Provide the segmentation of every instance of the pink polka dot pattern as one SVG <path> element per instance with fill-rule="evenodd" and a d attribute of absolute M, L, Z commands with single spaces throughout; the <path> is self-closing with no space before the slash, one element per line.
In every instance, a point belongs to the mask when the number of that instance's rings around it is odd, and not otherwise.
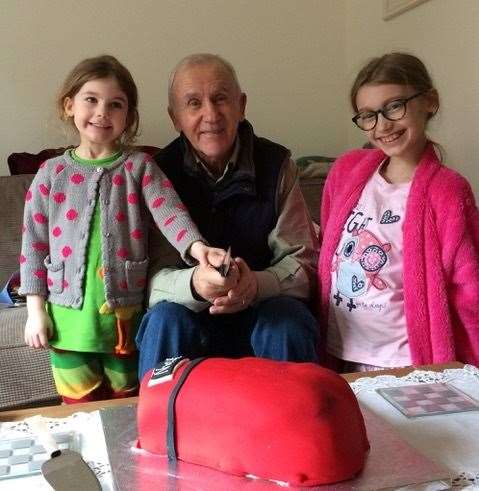
<path fill-rule="evenodd" d="M 44 224 L 48 223 L 48 220 L 46 216 L 41 213 L 35 213 L 33 216 L 34 219 L 37 223 Z"/>
<path fill-rule="evenodd" d="M 63 247 L 62 251 L 61 251 L 64 258 L 65 258 L 69 257 L 72 253 L 73 252 L 71 248 L 72 247 L 66 246 L 64 247 Z"/>
<path fill-rule="evenodd" d="M 77 185 L 81 184 L 84 180 L 85 179 L 84 176 L 78 173 L 74 174 L 73 174 L 70 179 L 73 184 Z"/>
<path fill-rule="evenodd" d="M 167 226 L 169 225 L 177 219 L 176 215 L 173 215 L 171 216 L 165 220 L 164 225 Z"/>
<path fill-rule="evenodd" d="M 178 242 L 182 240 L 187 233 L 187 230 L 185 229 L 181 229 L 183 230 L 179 231 L 176 237 L 176 241 Z"/>
<path fill-rule="evenodd" d="M 43 251 L 47 251 L 49 250 L 49 246 L 47 243 L 41 242 L 34 242 L 32 245 L 32 246 L 34 250 L 42 252 Z"/>
<path fill-rule="evenodd" d="M 72 209 L 69 209 L 66 214 L 66 218 L 71 221 L 75 220 L 78 216 L 78 212 L 76 210 Z"/>
<path fill-rule="evenodd" d="M 138 195 L 135 193 L 129 193 L 127 199 L 129 204 L 138 204 Z"/>
<path fill-rule="evenodd" d="M 117 174 L 113 177 L 112 182 L 113 184 L 117 186 L 123 185 L 125 183 L 125 179 L 121 175 Z"/>
<path fill-rule="evenodd" d="M 62 203 L 64 200 L 65 202 L 66 197 L 65 193 L 61 192 L 59 192 L 54 194 L 53 198 L 56 203 Z"/>
<path fill-rule="evenodd" d="M 49 195 L 50 191 L 50 190 L 46 185 L 42 184 L 39 185 L 39 190 L 42 195 L 47 196 Z"/>
<path fill-rule="evenodd" d="M 131 236 L 135 239 L 139 240 L 139 239 L 143 238 L 143 232 L 139 229 L 135 229 L 131 232 Z"/>
<path fill-rule="evenodd" d="M 78 244 L 82 244 L 82 252 L 89 235 L 86 225 L 94 212 L 94 203 L 101 199 L 102 208 L 105 203 L 109 209 L 109 225 L 104 223 L 100 230 L 103 242 L 107 244 L 109 258 L 116 271 L 123 271 L 132 259 L 140 261 L 145 254 L 145 240 L 148 236 L 143 208 L 145 202 L 156 223 L 168 239 L 183 253 L 185 240 L 193 241 L 198 239 L 198 231 L 190 222 L 171 182 L 152 160 L 145 166 L 145 154 L 133 153 L 116 166 L 97 172 L 95 167 L 87 171 L 82 167 L 71 165 L 69 155 L 49 161 L 43 171 L 39 173 L 25 199 L 31 201 L 24 205 L 28 211 L 25 222 L 26 232 L 22 254 L 17 257 L 24 275 L 26 287 L 43 294 L 47 283 L 50 290 L 60 292 L 71 284 L 71 290 L 75 290 L 75 296 L 70 296 L 65 290 L 65 302 L 75 302 L 79 295 L 84 295 L 81 285 L 77 285 L 78 266 L 85 268 L 84 258 L 79 258 Z M 113 297 L 118 293 L 121 298 L 132 298 L 145 288 L 148 280 L 145 272 L 131 277 L 122 273 L 120 277 L 106 269 L 105 278 L 109 283 Z M 53 272 L 44 267 L 43 261 L 47 254 L 51 254 L 51 263 L 63 265 L 64 271 Z"/>
<path fill-rule="evenodd" d="M 161 207 L 164 203 L 165 202 L 165 198 L 163 197 L 158 197 L 153 201 L 152 206 L 153 208 L 157 208 Z"/>
<path fill-rule="evenodd" d="M 121 259 L 126 259 L 128 256 L 128 249 L 127 249 L 123 247 L 117 250 L 117 256 Z"/>
<path fill-rule="evenodd" d="M 142 183 L 141 183 L 143 188 L 147 186 L 153 181 L 153 177 L 151 175 L 147 174 L 145 174 L 142 179 Z"/>

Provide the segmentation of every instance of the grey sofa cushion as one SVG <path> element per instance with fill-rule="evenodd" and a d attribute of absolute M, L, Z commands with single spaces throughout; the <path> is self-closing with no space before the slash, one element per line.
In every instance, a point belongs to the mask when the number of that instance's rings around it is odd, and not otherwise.
<path fill-rule="evenodd" d="M 39 406 L 59 403 L 59 398 L 57 394 L 51 372 L 48 351 L 30 348 L 25 345 L 23 337 L 25 323 L 27 315 L 26 307 L 0 309 L 0 410 L 14 409 L 33 406 Z"/>
<path fill-rule="evenodd" d="M 30 185 L 34 175 L 29 174 L 27 175 L 5 176 L 0 176 L 0 286 L 4 286 L 6 282 L 12 273 L 19 269 L 19 265 L 18 261 L 21 245 L 21 226 L 23 222 L 23 212 L 25 195 Z"/>
<path fill-rule="evenodd" d="M 321 156 L 307 156 L 296 159 L 296 163 L 300 171 L 299 175 L 300 181 L 300 186 L 307 206 L 314 222 L 319 225 L 320 217 L 320 208 L 323 189 L 328 173 L 334 161 L 334 158 Z"/>
<path fill-rule="evenodd" d="M 299 184 L 308 209 L 314 222 L 319 225 L 320 217 L 320 207 L 322 194 L 325 181 L 325 177 L 300 177 Z"/>

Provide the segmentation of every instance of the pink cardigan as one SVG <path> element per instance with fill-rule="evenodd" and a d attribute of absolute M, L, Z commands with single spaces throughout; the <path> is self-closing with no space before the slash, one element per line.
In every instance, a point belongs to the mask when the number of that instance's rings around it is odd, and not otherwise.
<path fill-rule="evenodd" d="M 471 188 L 465 178 L 440 163 L 430 143 L 423 153 L 410 188 L 404 225 L 404 262 L 403 267 L 404 289 L 404 304 L 412 362 L 416 365 L 446 362 L 454 360 L 479 365 L 479 214 Z M 318 268 L 318 278 L 322 326 L 327 325 L 331 280 L 331 266 L 334 252 L 337 248 L 344 225 L 352 209 L 356 204 L 366 183 L 386 156 L 379 150 L 352 150 L 338 158 L 327 179 L 321 205 L 321 229 L 322 243 Z"/>

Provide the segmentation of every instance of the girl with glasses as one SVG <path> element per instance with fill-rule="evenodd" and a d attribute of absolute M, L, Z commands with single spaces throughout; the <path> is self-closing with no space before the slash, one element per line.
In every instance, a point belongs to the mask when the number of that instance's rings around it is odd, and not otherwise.
<path fill-rule="evenodd" d="M 439 97 L 425 66 L 417 57 L 403 53 L 391 53 L 371 60 L 360 70 L 351 90 L 351 103 L 356 114 L 352 120 L 365 134 L 373 148 L 350 151 L 339 158 L 328 176 L 323 196 L 321 211 L 322 246 L 318 267 L 321 313 L 328 326 L 326 347 L 328 364 L 339 371 L 353 371 L 457 361 L 479 365 L 479 214 L 471 188 L 465 178 L 442 164 L 440 151 L 426 134 L 427 124 L 439 109 Z"/>

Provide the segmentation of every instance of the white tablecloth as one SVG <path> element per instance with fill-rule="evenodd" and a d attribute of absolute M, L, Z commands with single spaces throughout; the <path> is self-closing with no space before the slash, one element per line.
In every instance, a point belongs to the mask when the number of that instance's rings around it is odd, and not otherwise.
<path fill-rule="evenodd" d="M 479 401 L 479 368 L 468 365 L 461 369 L 450 369 L 443 372 L 415 371 L 405 377 L 385 376 L 361 378 L 350 385 L 361 403 L 391 424 L 404 439 L 435 462 L 448 468 L 454 476 L 453 488 L 464 490 L 479 489 L 479 411 L 457 413 L 408 419 L 375 392 L 376 388 L 422 383 L 447 382 Z M 109 491 L 113 489 L 110 469 L 99 411 L 89 413 L 76 413 L 66 418 L 46 419 L 50 429 L 55 432 L 78 431 L 81 436 L 81 447 L 83 458 L 95 472 L 104 490 Z M 21 479 L 21 487 L 18 479 L 4 480 L 0 481 L 2 491 L 17 491 L 21 489 L 52 490 L 40 475 Z M 0 425 L 0 439 L 9 439 L 32 435 L 28 426 L 25 422 L 7 422 Z"/>
<path fill-rule="evenodd" d="M 90 413 L 78 412 L 67 418 L 47 418 L 46 421 L 51 431 L 57 433 L 74 431 L 79 433 L 82 457 L 96 474 L 104 491 L 113 491 L 111 473 L 99 411 L 95 411 Z M 34 490 L 45 491 L 52 491 L 51 487 L 40 473 L 29 477 L 0 480 L 0 491 Z M 24 421 L 0 423 L 0 439 L 11 439 L 32 436 L 31 430 Z"/>
<path fill-rule="evenodd" d="M 391 424 L 403 438 L 425 455 L 437 463 L 449 469 L 454 477 L 453 482 L 453 489 L 479 489 L 479 411 L 464 412 L 414 418 L 407 418 L 392 406 L 376 392 L 376 388 L 410 385 L 421 383 L 446 382 L 456 387 L 475 399 L 479 401 L 479 368 L 467 365 L 462 369 L 450 369 L 443 372 L 421 371 L 417 370 L 404 377 L 386 376 L 379 376 L 370 378 L 364 377 L 350 384 L 361 404 L 365 406 Z"/>

